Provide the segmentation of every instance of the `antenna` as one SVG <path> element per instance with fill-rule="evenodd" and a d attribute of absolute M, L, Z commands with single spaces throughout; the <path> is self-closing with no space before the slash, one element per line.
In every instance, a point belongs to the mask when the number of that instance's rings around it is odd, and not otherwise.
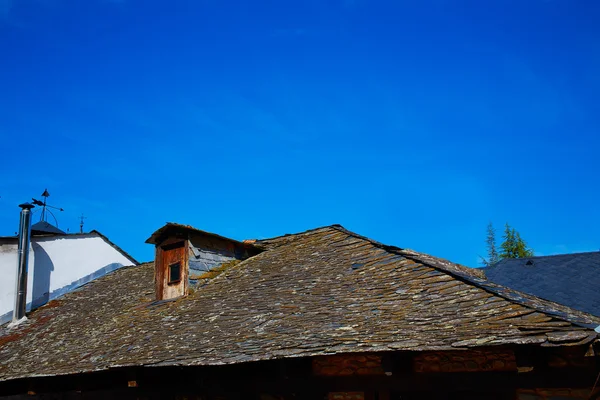
<path fill-rule="evenodd" d="M 41 196 L 45 199 L 43 202 L 39 200 L 32 198 L 34 204 L 42 207 L 40 217 L 40 221 L 47 222 L 47 214 L 50 214 L 54 219 L 57 228 L 58 226 L 58 222 L 54 214 L 49 209 L 54 209 L 62 212 L 65 209 L 53 206 L 47 204 L 47 199 L 50 195 L 46 188 Z"/>
<path fill-rule="evenodd" d="M 84 219 L 87 219 L 87 217 L 85 217 L 83 213 L 82 213 L 80 217 L 80 233 L 83 233 Z"/>

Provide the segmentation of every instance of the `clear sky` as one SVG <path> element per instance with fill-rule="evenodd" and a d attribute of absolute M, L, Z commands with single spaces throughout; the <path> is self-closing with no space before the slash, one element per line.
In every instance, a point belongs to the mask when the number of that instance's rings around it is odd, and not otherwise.
<path fill-rule="evenodd" d="M 335 223 L 382 242 L 425 252 L 474 267 L 485 252 L 486 223 L 513 225 L 539 255 L 600 249 L 600 135 L 600 2 L 595 0 L 395 0 L 247 0 L 0 0 L 0 235 L 12 235 L 18 228 L 18 204 L 49 190 L 49 203 L 66 208 L 57 215 L 60 227 L 77 233 L 80 213 L 87 215 L 85 230 L 97 229 L 142 261 L 153 259 L 153 248 L 143 241 L 167 221 L 183 223 L 238 239 L 269 237 Z"/>

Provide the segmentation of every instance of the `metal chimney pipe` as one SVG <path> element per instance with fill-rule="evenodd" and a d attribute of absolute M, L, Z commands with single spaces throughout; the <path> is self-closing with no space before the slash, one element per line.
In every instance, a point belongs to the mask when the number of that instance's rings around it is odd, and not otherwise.
<path fill-rule="evenodd" d="M 25 317 L 26 309 L 27 286 L 28 270 L 28 262 L 30 242 L 31 209 L 35 207 L 34 205 L 27 203 L 18 205 L 21 208 L 18 243 L 18 257 L 16 289 L 15 305 L 13 313 L 12 323 L 16 323 Z"/>

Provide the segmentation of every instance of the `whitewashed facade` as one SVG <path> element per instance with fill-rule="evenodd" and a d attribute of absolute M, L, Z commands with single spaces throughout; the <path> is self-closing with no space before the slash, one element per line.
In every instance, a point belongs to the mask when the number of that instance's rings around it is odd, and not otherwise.
<path fill-rule="evenodd" d="M 35 308 L 96 278 L 124 266 L 138 264 L 134 259 L 98 232 L 93 231 L 86 234 L 72 234 L 52 236 L 32 236 L 29 254 L 27 296 L 27 310 Z M 0 238 L 0 306 L 0 325 L 11 320 L 15 299 L 17 264 L 17 238 L 11 237 Z"/>

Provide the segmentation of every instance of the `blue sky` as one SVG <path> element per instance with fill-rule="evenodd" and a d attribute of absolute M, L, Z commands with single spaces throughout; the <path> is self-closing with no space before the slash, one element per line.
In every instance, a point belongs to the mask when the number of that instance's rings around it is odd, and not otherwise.
<path fill-rule="evenodd" d="M 335 223 L 382 242 L 422 251 L 474 267 L 485 252 L 486 223 L 513 225 L 539 255 L 600 249 L 599 156 L 600 134 L 600 2 L 569 0 L 410 1 L 322 0 L 253 1 L 131 0 L 0 0 L 0 134 L 2 141 L 0 196 L 0 234 L 11 235 L 18 229 L 18 204 L 40 195 L 46 186 L 51 194 L 49 202 L 66 208 L 58 215 L 60 228 L 78 231 L 78 215 L 87 215 L 85 228 L 99 230 L 140 260 L 151 260 L 154 250 L 143 241 L 166 221 L 185 223 L 237 239 L 269 237 Z"/>

